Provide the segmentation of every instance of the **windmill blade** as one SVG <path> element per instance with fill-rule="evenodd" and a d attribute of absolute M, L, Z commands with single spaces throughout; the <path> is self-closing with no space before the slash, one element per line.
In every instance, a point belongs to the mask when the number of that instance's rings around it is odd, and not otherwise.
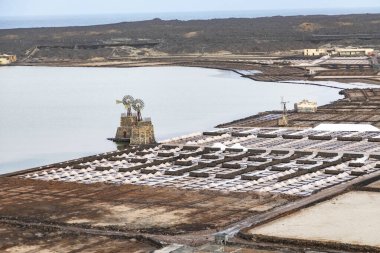
<path fill-rule="evenodd" d="M 143 110 L 144 106 L 144 103 L 142 99 L 135 99 L 133 102 L 132 106 L 134 110 L 139 111 Z"/>
<path fill-rule="evenodd" d="M 133 102 L 132 106 L 135 111 L 136 109 L 137 115 L 137 119 L 138 121 L 142 121 L 142 119 L 141 112 L 144 107 L 144 103 L 143 100 L 139 99 L 135 99 Z"/>
<path fill-rule="evenodd" d="M 135 99 L 131 96 L 129 95 L 125 95 L 127 96 L 124 96 L 122 100 L 125 106 L 126 105 L 131 106 L 133 104 L 134 100 Z"/>
<path fill-rule="evenodd" d="M 119 104 L 124 102 L 120 100 L 116 100 L 116 104 Z"/>

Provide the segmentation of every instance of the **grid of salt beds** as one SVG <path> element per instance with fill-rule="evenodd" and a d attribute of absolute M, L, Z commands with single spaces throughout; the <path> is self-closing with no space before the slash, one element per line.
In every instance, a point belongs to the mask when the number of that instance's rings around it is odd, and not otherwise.
<path fill-rule="evenodd" d="M 193 145 L 211 146 L 217 144 L 221 144 L 227 147 L 234 147 L 234 145 L 242 146 L 248 148 L 274 148 L 293 149 L 324 150 L 362 152 L 368 152 L 375 153 L 380 152 L 380 146 L 379 142 L 369 142 L 366 138 L 380 138 L 380 134 L 377 132 L 353 132 L 343 131 L 339 132 L 325 131 L 317 131 L 312 129 L 300 130 L 294 130 L 283 128 L 266 129 L 264 128 L 254 128 L 250 129 L 228 129 L 219 131 L 221 135 L 212 136 L 208 135 L 203 135 L 199 133 L 183 137 L 178 137 L 167 140 L 167 143 Z M 337 137 L 362 137 L 363 141 L 341 141 L 337 140 Z M 331 136 L 333 140 L 315 140 L 306 138 L 310 135 L 319 136 Z M 283 139 L 281 136 L 285 134 L 292 135 L 302 135 L 303 139 Z M 272 135 L 276 135 L 279 137 L 273 138 L 258 138 L 256 134 L 261 133 Z M 240 137 L 233 136 L 233 133 L 245 133 L 249 134 L 248 136 Z"/>
<path fill-rule="evenodd" d="M 350 180 L 357 177 L 350 174 L 351 171 L 359 171 L 371 173 L 380 169 L 376 167 L 378 161 L 367 157 L 361 158 L 355 162 L 365 163 L 362 167 L 349 168 L 349 162 L 342 163 L 327 169 L 334 169 L 342 172 L 336 175 L 325 174 L 326 169 L 310 173 L 282 181 L 278 181 L 279 178 L 296 172 L 299 168 L 307 169 L 307 165 L 302 164 L 298 164 L 293 160 L 276 166 L 288 168 L 283 171 L 274 171 L 272 166 L 259 171 L 244 173 L 231 179 L 217 178 L 217 174 L 231 169 L 222 168 L 221 165 L 199 169 L 208 173 L 208 177 L 194 177 L 187 173 L 180 175 L 166 175 L 165 172 L 181 166 L 175 165 L 174 162 L 164 162 L 151 166 L 147 165 L 143 169 L 147 170 L 152 169 L 153 173 L 142 173 L 142 169 L 137 169 L 125 172 L 120 171 L 121 168 L 135 167 L 144 163 L 132 163 L 127 159 L 132 158 L 147 158 L 147 163 L 157 158 L 159 152 L 173 152 L 174 156 L 181 153 L 187 152 L 178 147 L 170 149 L 163 149 L 162 147 L 150 148 L 152 149 L 143 150 L 146 154 L 142 156 L 137 154 L 138 152 L 125 153 L 116 157 L 121 160 L 113 161 L 110 159 L 105 159 L 97 160 L 80 164 L 84 168 L 76 169 L 72 166 L 68 166 L 64 168 L 49 169 L 24 175 L 22 177 L 34 179 L 84 183 L 86 184 L 100 182 L 114 184 L 134 184 L 200 190 L 210 190 L 240 192 L 245 192 L 249 191 L 279 193 L 294 195 L 306 196 L 325 188 Z M 333 160 L 339 158 L 339 156 L 329 158 L 318 156 L 314 154 L 298 158 L 313 160 L 320 162 Z M 290 154 L 274 154 L 269 150 L 256 157 L 271 159 L 284 157 Z M 194 164 L 204 160 L 201 155 L 193 156 L 177 160 L 190 161 Z M 242 168 L 250 164 L 245 157 L 233 162 L 242 164 Z M 221 157 L 235 152 L 228 152 L 220 150 L 212 153 Z M 246 180 L 242 177 L 252 175 L 260 177 L 255 180 Z M 96 170 L 100 166 L 112 168 L 100 171 Z M 250 165 L 256 165 L 261 163 L 252 164 Z M 240 151 L 239 154 L 244 153 Z"/>

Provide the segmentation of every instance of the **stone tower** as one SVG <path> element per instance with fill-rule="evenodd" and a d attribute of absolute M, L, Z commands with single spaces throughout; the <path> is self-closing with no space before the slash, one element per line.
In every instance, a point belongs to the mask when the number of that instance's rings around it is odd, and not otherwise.
<path fill-rule="evenodd" d="M 150 144 L 156 143 L 154 135 L 154 128 L 150 118 L 143 119 L 141 116 L 141 111 L 144 107 L 143 101 L 139 99 L 134 99 L 130 96 L 125 96 L 122 101 L 117 101 L 117 103 L 123 103 L 126 109 L 127 109 L 127 113 L 122 113 L 120 119 L 120 125 L 117 129 L 116 133 L 115 138 L 108 138 L 115 142 L 128 142 L 133 145 Z M 136 113 L 131 114 L 131 107 L 136 110 Z"/>
<path fill-rule="evenodd" d="M 145 144 L 152 144 L 156 143 L 154 135 L 154 128 L 152 122 L 149 120 L 144 120 L 142 121 L 137 121 L 135 126 L 132 127 L 132 132 L 131 137 L 130 144 L 136 145 Z"/>
<path fill-rule="evenodd" d="M 154 128 L 152 123 L 150 119 L 145 119 L 138 121 L 137 115 L 127 116 L 124 112 L 120 118 L 120 125 L 117 129 L 115 138 L 113 138 L 113 141 L 118 142 L 128 142 L 131 144 L 135 145 L 148 144 L 152 144 L 156 143 L 154 135 Z"/>
<path fill-rule="evenodd" d="M 123 140 L 121 139 L 128 139 L 130 140 L 132 136 L 132 127 L 136 125 L 137 123 L 137 117 L 134 115 L 129 116 L 125 113 L 122 113 L 120 119 L 120 125 L 117 129 L 115 139 Z"/>

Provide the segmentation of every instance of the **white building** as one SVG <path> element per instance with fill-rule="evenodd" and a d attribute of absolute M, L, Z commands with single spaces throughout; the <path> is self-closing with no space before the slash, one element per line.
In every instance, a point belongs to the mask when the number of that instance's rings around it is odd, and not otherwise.
<path fill-rule="evenodd" d="M 305 99 L 298 103 L 296 103 L 294 104 L 294 108 L 296 112 L 305 113 L 313 113 L 317 111 L 317 103 L 315 102 L 309 101 Z"/>
<path fill-rule="evenodd" d="M 326 48 L 323 48 L 319 49 L 304 49 L 304 55 L 307 56 L 323 56 L 328 54 L 327 50 Z"/>
<path fill-rule="evenodd" d="M 0 55 L 0 65 L 6 65 L 16 61 L 17 60 L 16 55 L 11 55 L 4 54 Z"/>
<path fill-rule="evenodd" d="M 336 56 L 368 56 L 373 54 L 374 53 L 374 49 L 370 48 L 362 48 L 348 47 L 346 48 L 329 48 L 309 49 L 304 49 L 304 55 L 307 56 L 323 56 L 327 55 Z"/>
<path fill-rule="evenodd" d="M 333 55 L 344 56 L 368 56 L 374 53 L 374 49 L 368 48 L 337 48 L 333 51 Z"/>

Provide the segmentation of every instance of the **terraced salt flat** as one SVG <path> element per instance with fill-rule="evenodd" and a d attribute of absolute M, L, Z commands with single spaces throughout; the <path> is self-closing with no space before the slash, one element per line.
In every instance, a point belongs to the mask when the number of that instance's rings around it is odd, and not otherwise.
<path fill-rule="evenodd" d="M 147 148 L 142 147 L 123 151 L 115 151 L 80 160 L 73 162 L 57 164 L 31 172 L 23 173 L 19 176 L 28 179 L 51 181 L 76 182 L 86 184 L 98 183 L 115 184 L 129 184 L 197 190 L 207 190 L 227 192 L 250 192 L 307 196 L 327 188 L 342 184 L 359 177 L 376 172 L 380 170 L 380 158 L 379 154 L 359 152 L 363 144 L 370 143 L 372 151 L 380 148 L 377 139 L 372 142 L 367 141 L 371 133 L 355 133 L 307 130 L 279 129 L 244 128 L 242 129 L 226 129 L 213 132 L 198 133 L 171 139 L 165 144 Z M 315 146 L 334 146 L 334 151 L 321 151 Z M 337 138 L 360 134 L 360 138 L 349 139 L 342 142 Z M 348 148 L 356 147 L 356 153 L 344 152 Z M 335 150 L 344 150 L 339 153 Z"/>

